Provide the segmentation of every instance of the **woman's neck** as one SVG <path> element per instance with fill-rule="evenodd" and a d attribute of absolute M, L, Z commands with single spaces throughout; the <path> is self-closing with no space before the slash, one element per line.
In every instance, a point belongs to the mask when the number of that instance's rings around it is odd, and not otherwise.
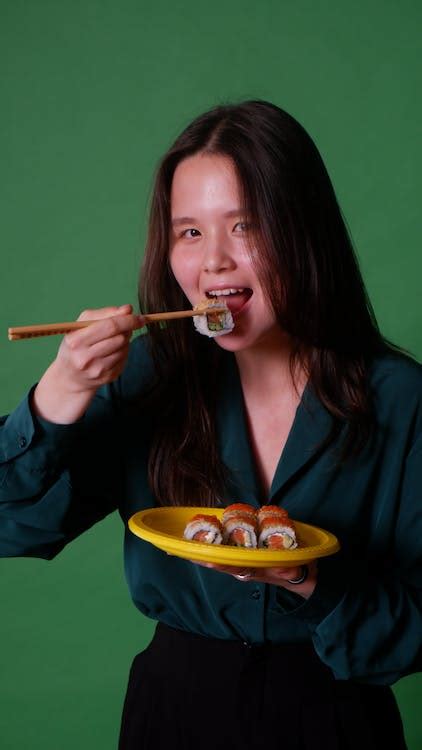
<path fill-rule="evenodd" d="M 307 380 L 302 366 L 296 363 L 292 371 L 292 347 L 288 336 L 282 335 L 276 341 L 264 342 L 261 346 L 257 346 L 252 349 L 241 351 L 235 354 L 243 390 L 256 395 L 261 395 L 268 398 L 273 393 L 280 393 L 280 388 L 297 388 L 300 395 Z"/>
<path fill-rule="evenodd" d="M 236 353 L 236 357 L 243 395 L 246 419 L 251 448 L 255 461 L 257 475 L 261 485 L 263 502 L 270 496 L 270 490 L 278 464 L 294 422 L 296 411 L 306 384 L 306 374 L 304 368 L 297 362 L 292 370 L 292 348 L 285 336 L 280 342 L 280 336 L 278 342 L 273 339 L 270 345 L 256 347 Z"/>

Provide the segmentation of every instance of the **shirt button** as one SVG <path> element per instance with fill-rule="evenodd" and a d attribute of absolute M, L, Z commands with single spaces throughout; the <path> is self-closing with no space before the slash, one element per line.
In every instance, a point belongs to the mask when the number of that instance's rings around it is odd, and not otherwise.
<path fill-rule="evenodd" d="M 19 447 L 24 448 L 27 444 L 27 440 L 24 436 L 20 436 L 19 439 Z"/>
<path fill-rule="evenodd" d="M 260 599 L 261 595 L 261 592 L 259 590 L 255 590 L 252 594 L 252 598 L 254 598 L 256 600 Z"/>

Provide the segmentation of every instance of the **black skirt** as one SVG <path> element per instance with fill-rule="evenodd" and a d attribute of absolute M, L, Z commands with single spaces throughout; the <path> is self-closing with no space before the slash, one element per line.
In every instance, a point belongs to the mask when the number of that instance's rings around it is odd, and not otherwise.
<path fill-rule="evenodd" d="M 250 646 L 241 642 L 204 638 L 159 624 L 150 645 L 133 660 L 123 712 L 119 746 L 119 750 L 259 750 L 266 746 L 278 750 L 406 750 L 401 719 L 391 688 L 334 680 L 331 671 L 320 661 L 311 644 Z"/>

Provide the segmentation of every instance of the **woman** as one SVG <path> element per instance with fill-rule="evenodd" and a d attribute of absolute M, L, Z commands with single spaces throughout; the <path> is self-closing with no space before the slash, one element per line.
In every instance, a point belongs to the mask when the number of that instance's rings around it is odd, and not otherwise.
<path fill-rule="evenodd" d="M 416 484 L 421 475 L 421 367 L 386 343 L 377 328 L 329 177 L 312 140 L 293 118 L 270 103 L 258 101 L 219 107 L 195 119 L 162 160 L 156 176 L 149 233 L 140 286 L 140 302 L 143 312 L 186 308 L 206 297 L 224 296 L 236 322 L 233 331 L 212 341 L 198 335 L 189 320 L 155 328 L 128 345 L 137 317 L 128 306 L 85 312 L 81 318 L 103 318 L 98 323 L 65 336 L 56 358 L 30 395 L 3 424 L 5 459 L 1 467 L 2 554 L 54 557 L 70 540 L 118 507 L 124 522 L 136 511 L 157 504 L 222 506 L 238 501 L 287 507 L 293 518 L 330 529 L 341 539 L 341 553 L 307 568 L 259 570 L 204 566 L 169 556 L 126 532 L 125 559 L 128 584 L 137 608 L 160 623 L 150 646 L 133 661 L 122 721 L 119 749 L 162 748 L 261 748 L 267 741 L 284 748 L 405 748 L 401 721 L 389 684 L 421 667 L 421 513 L 417 506 Z M 224 732 L 217 718 L 224 717 Z"/>

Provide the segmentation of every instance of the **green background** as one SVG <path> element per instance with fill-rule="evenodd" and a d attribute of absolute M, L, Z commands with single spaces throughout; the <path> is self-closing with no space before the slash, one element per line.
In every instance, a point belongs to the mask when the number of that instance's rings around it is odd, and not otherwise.
<path fill-rule="evenodd" d="M 322 152 L 353 237 L 368 289 L 384 334 L 422 357 L 419 305 L 420 252 L 417 244 L 422 172 L 417 144 L 421 123 L 419 38 L 422 5 L 417 0 L 313 1 L 229 0 L 210 3 L 130 0 L 0 0 L 0 165 L 1 286 L 0 385 L 2 413 L 12 409 L 54 356 L 58 338 L 10 343 L 7 339 L 7 326 L 72 319 L 84 308 L 134 301 L 153 171 L 159 156 L 193 116 L 219 102 L 249 98 L 267 98 L 288 110 L 307 128 Z M 36 560 L 1 560 L 0 586 L 0 744 L 3 750 L 115 749 L 129 665 L 134 654 L 148 642 L 154 624 L 139 615 L 129 600 L 123 573 L 121 522 L 114 515 L 73 543 L 52 563 Z M 407 677 L 395 686 L 411 750 L 422 748 L 422 723 L 419 716 L 422 687 L 420 676 Z"/>

